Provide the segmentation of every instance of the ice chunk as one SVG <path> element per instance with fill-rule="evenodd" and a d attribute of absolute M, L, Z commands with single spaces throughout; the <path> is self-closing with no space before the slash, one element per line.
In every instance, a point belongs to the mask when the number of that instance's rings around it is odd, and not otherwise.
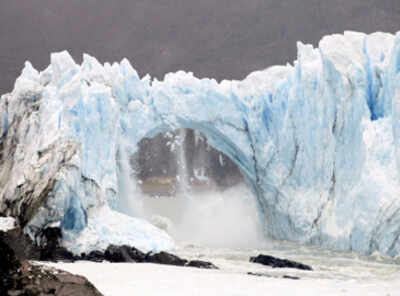
<path fill-rule="evenodd" d="M 64 236 L 63 245 L 76 254 L 87 253 L 93 250 L 105 250 L 110 244 L 119 245 L 125 245 L 134 246 L 144 252 L 166 250 L 170 249 L 174 246 L 174 242 L 165 232 L 146 221 L 141 219 L 130 217 L 112 210 L 106 205 L 92 211 L 89 215 L 87 227 L 77 235 L 66 230 L 63 233 Z"/>
<path fill-rule="evenodd" d="M 11 217 L 0 217 L 0 231 L 7 231 L 15 228 L 15 219 Z"/>

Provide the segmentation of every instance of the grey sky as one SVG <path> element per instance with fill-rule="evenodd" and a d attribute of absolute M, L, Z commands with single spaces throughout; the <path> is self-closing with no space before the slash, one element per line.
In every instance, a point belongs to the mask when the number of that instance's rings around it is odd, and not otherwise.
<path fill-rule="evenodd" d="M 11 90 L 15 79 L 19 74 L 25 60 L 30 60 L 36 68 L 41 69 L 48 65 L 50 52 L 67 49 L 79 63 L 83 51 L 95 56 L 101 61 L 117 61 L 126 56 L 141 75 L 148 73 L 161 79 L 165 73 L 181 69 L 193 71 L 198 77 L 230 78 L 241 79 L 253 70 L 261 69 L 274 64 L 283 64 L 295 58 L 297 39 L 314 44 L 325 34 L 340 32 L 349 29 L 367 32 L 382 31 L 395 32 L 400 30 L 400 0 L 177 0 L 25 0 L 0 0 L 0 94 Z"/>

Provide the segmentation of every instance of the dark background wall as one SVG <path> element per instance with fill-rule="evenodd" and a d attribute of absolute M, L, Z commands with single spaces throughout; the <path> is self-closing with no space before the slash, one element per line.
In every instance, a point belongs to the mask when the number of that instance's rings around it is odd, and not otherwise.
<path fill-rule="evenodd" d="M 185 177 L 188 186 L 194 191 L 205 190 L 203 189 L 222 190 L 231 187 L 239 183 L 243 182 L 244 178 L 239 169 L 228 156 L 209 145 L 206 137 L 199 132 L 189 129 L 185 129 L 161 133 L 149 139 L 145 138 L 138 143 L 138 152 L 131 156 L 130 163 L 137 180 L 140 180 L 141 188 L 143 192 L 151 195 L 172 195 L 179 191 L 179 184 Z M 207 177 L 207 181 L 202 178 L 197 178 L 199 175 Z M 175 143 L 172 150 L 171 143 Z M 184 130 L 184 134 L 180 133 Z"/>
<path fill-rule="evenodd" d="M 193 71 L 199 77 L 229 78 L 240 79 L 246 76 L 249 72 L 275 64 L 283 64 L 295 58 L 297 40 L 315 44 L 323 35 L 340 32 L 350 29 L 367 32 L 382 31 L 394 32 L 400 29 L 400 0 L 119 0 L 0 0 L 0 94 L 12 90 L 14 80 L 19 74 L 25 60 L 30 60 L 37 68 L 42 69 L 49 64 L 49 56 L 51 52 L 67 49 L 79 63 L 83 51 L 95 56 L 101 61 L 115 61 L 125 57 L 129 59 L 140 74 L 150 73 L 154 77 L 162 78 L 165 73 L 181 69 Z"/>

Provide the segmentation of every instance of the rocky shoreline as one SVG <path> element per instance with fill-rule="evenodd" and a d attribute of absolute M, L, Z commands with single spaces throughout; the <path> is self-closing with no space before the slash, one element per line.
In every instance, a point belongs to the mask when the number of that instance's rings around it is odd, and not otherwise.
<path fill-rule="evenodd" d="M 22 260 L 17 257 L 13 249 L 3 240 L 4 232 L 0 232 L 2 237 L 0 240 L 0 251 L 2 255 L 0 258 L 0 296 L 44 296 L 48 295 L 65 296 L 76 296 L 80 295 L 91 296 L 101 296 L 102 294 L 85 278 L 81 276 L 71 274 L 67 272 L 31 263 L 26 260 Z"/>
<path fill-rule="evenodd" d="M 104 251 L 94 250 L 87 254 L 83 253 L 77 256 L 72 253 L 60 245 L 62 237 L 61 229 L 57 227 L 48 227 L 42 231 L 41 241 L 44 242 L 42 246 L 38 246 L 26 235 L 24 235 L 21 229 L 17 228 L 4 232 L 0 231 L 0 239 L 6 243 L 14 250 L 18 257 L 25 260 L 48 261 L 58 262 L 56 261 L 72 262 L 81 260 L 97 262 L 106 261 L 116 263 L 128 262 L 145 263 L 153 263 L 180 266 L 185 266 L 212 269 L 218 269 L 215 265 L 209 262 L 198 260 L 187 260 L 166 252 L 152 252 L 144 253 L 134 247 L 125 245 L 119 246 L 111 245 Z"/>
<path fill-rule="evenodd" d="M 104 251 L 95 250 L 87 254 L 75 255 L 60 245 L 62 234 L 61 229 L 57 227 L 49 227 L 41 231 L 42 247 L 35 244 L 28 236 L 24 234 L 21 228 L 17 227 L 6 231 L 0 231 L 0 253 L 5 254 L 1 258 L 0 271 L 1 277 L 0 296 L 6 295 L 10 296 L 25 295 L 91 295 L 96 296 L 101 294 L 86 278 L 55 269 L 32 263 L 28 261 L 74 262 L 82 260 L 96 262 L 106 261 L 116 263 L 126 262 L 131 263 L 151 263 L 208 269 L 219 269 L 213 263 L 200 260 L 187 260 L 167 252 L 152 252 L 144 253 L 134 247 L 125 245 L 119 246 L 111 245 Z M 251 257 L 250 262 L 258 263 L 276 268 L 294 268 L 304 270 L 312 270 L 313 267 L 297 262 L 261 254 L 256 257 Z M 263 274 L 247 273 L 251 275 L 263 276 Z M 296 277 L 290 279 L 300 279 Z"/>
<path fill-rule="evenodd" d="M 146 254 L 133 247 L 125 246 L 118 246 L 110 245 L 104 252 L 100 251 L 93 251 L 88 254 L 83 254 L 76 256 L 61 246 L 60 247 L 61 230 L 55 226 L 42 231 L 44 242 L 43 246 L 37 246 L 28 236 L 24 234 L 21 228 L 16 228 L 6 231 L 0 231 L 0 251 L 3 255 L 0 258 L 0 296 L 34 296 L 39 295 L 43 296 L 47 295 L 68 296 L 80 295 L 91 296 L 100 296 L 102 295 L 86 278 L 63 271 L 33 263 L 29 261 L 50 261 L 55 262 L 59 261 L 68 262 L 72 262 L 82 260 L 97 262 L 107 261 L 112 262 L 144 262 L 211 269 L 217 269 L 216 266 L 209 262 L 197 260 L 190 261 L 166 252 L 154 253 L 150 252 Z"/>

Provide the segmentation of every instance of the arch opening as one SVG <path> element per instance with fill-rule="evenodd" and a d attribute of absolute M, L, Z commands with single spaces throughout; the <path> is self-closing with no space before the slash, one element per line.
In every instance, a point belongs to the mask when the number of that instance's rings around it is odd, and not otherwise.
<path fill-rule="evenodd" d="M 216 149 L 210 144 L 206 135 L 197 129 L 187 128 L 181 128 L 177 129 L 161 130 L 151 133 L 137 143 L 136 152 L 121 157 L 120 164 L 123 177 L 122 192 L 118 209 L 126 214 L 143 218 L 170 234 L 177 242 L 216 247 L 252 248 L 264 246 L 265 242 L 264 227 L 258 200 L 254 193 L 253 184 L 242 168 L 237 165 L 237 160 Z"/>

